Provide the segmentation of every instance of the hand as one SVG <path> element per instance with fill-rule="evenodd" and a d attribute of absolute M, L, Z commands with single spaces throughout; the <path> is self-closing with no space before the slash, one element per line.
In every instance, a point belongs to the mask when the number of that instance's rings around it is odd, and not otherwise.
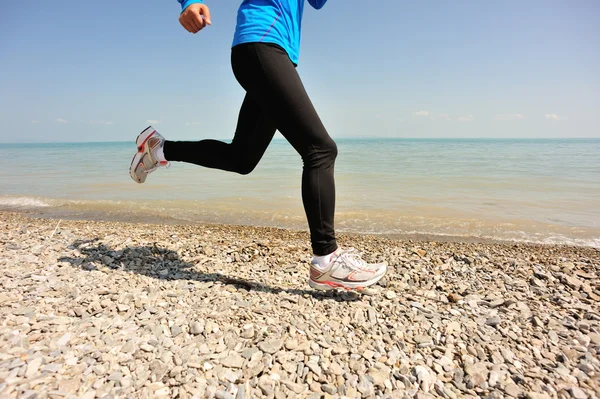
<path fill-rule="evenodd" d="M 189 32 L 194 34 L 198 32 L 203 29 L 207 25 L 211 25 L 210 14 L 209 8 L 205 4 L 199 3 L 195 3 L 190 5 L 180 14 L 179 21 L 184 28 Z"/>

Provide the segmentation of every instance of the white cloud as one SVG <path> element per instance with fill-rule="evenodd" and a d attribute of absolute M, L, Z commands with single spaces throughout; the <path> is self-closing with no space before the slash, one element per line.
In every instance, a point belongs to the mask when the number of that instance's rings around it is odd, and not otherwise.
<path fill-rule="evenodd" d="M 201 122 L 197 122 L 193 121 L 195 122 L 186 122 L 185 125 L 188 126 L 197 126 L 201 125 Z"/>
<path fill-rule="evenodd" d="M 457 120 L 457 121 L 464 122 L 469 122 L 473 121 L 473 115 L 472 115 L 468 114 L 470 115 L 458 117 Z"/>
<path fill-rule="evenodd" d="M 37 120 L 32 120 L 31 123 L 34 124 L 38 124 L 41 123 Z"/>
<path fill-rule="evenodd" d="M 149 119 L 148 121 L 147 119 L 147 123 L 149 123 L 151 125 L 156 125 L 160 123 L 160 120 L 153 120 Z"/>
<path fill-rule="evenodd" d="M 427 111 L 422 110 L 414 113 L 415 116 L 424 117 L 429 116 L 429 112 Z"/>
<path fill-rule="evenodd" d="M 88 123 L 96 125 L 98 124 L 101 125 L 113 125 L 113 122 L 111 121 L 91 121 Z"/>
<path fill-rule="evenodd" d="M 448 121 L 452 120 L 450 116 L 449 115 L 444 113 L 439 115 L 442 120 L 446 120 Z"/>
<path fill-rule="evenodd" d="M 546 113 L 545 118 L 549 120 L 554 120 L 556 121 L 561 120 L 561 116 L 560 118 L 557 114 L 547 114 Z"/>
<path fill-rule="evenodd" d="M 509 121 L 523 120 L 526 117 L 522 114 L 518 113 L 513 113 L 511 114 L 497 114 L 495 117 L 496 120 Z"/>
<path fill-rule="evenodd" d="M 61 118 L 57 118 L 56 121 L 57 123 L 61 123 L 64 124 L 68 123 L 68 121 Z"/>

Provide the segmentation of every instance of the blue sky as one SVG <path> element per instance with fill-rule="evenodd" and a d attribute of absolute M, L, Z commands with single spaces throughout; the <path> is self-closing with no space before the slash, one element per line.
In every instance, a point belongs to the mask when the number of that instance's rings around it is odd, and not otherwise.
<path fill-rule="evenodd" d="M 305 7 L 299 70 L 309 94 L 333 138 L 352 137 L 600 137 L 600 2 L 593 0 L 564 1 L 542 0 L 488 2 L 484 1 L 387 1 L 330 0 L 321 11 Z M 151 122 L 169 139 L 231 138 L 244 93 L 232 75 L 229 58 L 237 8 L 241 1 L 209 0 L 213 25 L 194 36 L 178 25 L 179 5 L 175 0 L 119 1 L 32 1 L 23 6 L 21 2 L 0 2 L 0 142 L 79 141 L 130 141 Z"/>

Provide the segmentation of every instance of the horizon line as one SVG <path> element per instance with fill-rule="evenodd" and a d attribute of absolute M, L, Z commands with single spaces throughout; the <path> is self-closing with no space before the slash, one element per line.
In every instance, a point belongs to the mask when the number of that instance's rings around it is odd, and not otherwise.
<path fill-rule="evenodd" d="M 334 141 L 337 140 L 600 140 L 600 137 L 390 137 L 372 136 L 370 137 L 333 137 Z M 4 142 L 0 141 L 0 145 L 11 144 L 88 144 L 127 143 L 131 143 L 132 140 L 115 141 L 112 140 L 108 141 L 38 141 L 16 142 Z M 283 137 L 274 137 L 272 141 L 288 141 Z M 211 138 L 217 140 L 229 141 L 233 138 L 220 138 Z M 202 138 L 194 141 L 201 141 L 210 138 Z M 182 140 L 183 141 L 189 141 L 191 140 Z"/>

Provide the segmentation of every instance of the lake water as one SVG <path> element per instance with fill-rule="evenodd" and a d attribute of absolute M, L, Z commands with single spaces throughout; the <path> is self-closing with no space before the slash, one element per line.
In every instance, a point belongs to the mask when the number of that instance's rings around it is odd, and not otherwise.
<path fill-rule="evenodd" d="M 336 167 L 336 188 L 337 192 L 336 229 L 341 232 L 449 237 L 543 243 L 559 243 L 600 247 L 600 139 L 485 140 L 481 139 L 336 139 L 339 151 Z M 245 176 L 178 163 L 152 173 L 145 184 L 140 185 L 129 179 L 128 168 L 136 146 L 131 142 L 92 143 L 0 144 L 0 209 L 25 211 L 52 217 L 175 223 L 206 222 L 280 227 L 307 230 L 301 201 L 300 190 L 302 161 L 286 141 L 279 139 L 273 141 L 261 162 L 252 174 Z"/>

